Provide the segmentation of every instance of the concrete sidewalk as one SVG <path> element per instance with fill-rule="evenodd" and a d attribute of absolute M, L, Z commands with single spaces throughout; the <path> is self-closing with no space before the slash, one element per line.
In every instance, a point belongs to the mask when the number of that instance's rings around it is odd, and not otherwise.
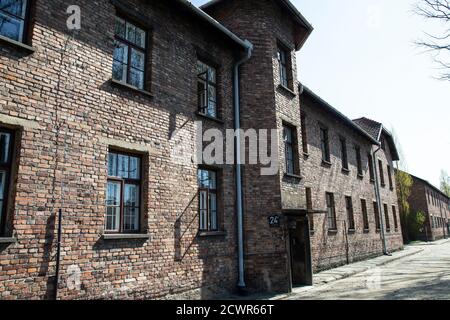
<path fill-rule="evenodd" d="M 281 300 L 286 299 L 293 295 L 306 292 L 311 289 L 320 287 L 335 281 L 347 278 L 367 271 L 373 268 L 379 267 L 410 256 L 421 253 L 424 249 L 424 246 L 433 245 L 441 245 L 450 242 L 450 239 L 444 239 L 438 241 L 426 243 L 427 242 L 420 242 L 405 246 L 404 250 L 395 252 L 390 256 L 381 256 L 368 260 L 354 263 L 318 273 L 314 275 L 314 286 L 307 286 L 298 288 L 294 288 L 292 293 L 282 294 L 256 294 L 243 297 L 241 296 L 237 296 L 227 297 L 230 299 L 261 300 Z"/>

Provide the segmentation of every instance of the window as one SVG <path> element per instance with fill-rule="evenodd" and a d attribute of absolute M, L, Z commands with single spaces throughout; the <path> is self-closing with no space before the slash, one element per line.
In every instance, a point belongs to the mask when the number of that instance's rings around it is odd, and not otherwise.
<path fill-rule="evenodd" d="M 363 175 L 363 168 L 362 164 L 361 151 L 359 146 L 355 146 L 356 158 L 357 162 L 357 166 L 358 176 L 362 177 Z"/>
<path fill-rule="evenodd" d="M 348 226 L 349 230 L 355 230 L 355 224 L 353 207 L 352 198 L 347 196 L 346 198 L 345 196 L 346 205 L 346 209 L 348 220 Z"/>
<path fill-rule="evenodd" d="M 0 129 L 0 237 L 5 233 L 6 226 L 7 204 L 10 190 L 9 186 L 10 184 L 12 165 L 13 152 L 14 140 L 14 136 L 13 132 L 8 130 Z"/>
<path fill-rule="evenodd" d="M 321 127 L 320 130 L 320 136 L 322 155 L 322 160 L 329 163 L 331 161 L 330 156 L 329 142 L 328 129 Z"/>
<path fill-rule="evenodd" d="M 390 227 L 390 221 L 389 216 L 388 205 L 386 204 L 384 204 L 384 212 L 386 224 L 386 230 L 389 232 L 391 228 Z"/>
<path fill-rule="evenodd" d="M 27 15 L 28 7 L 28 0 L 0 0 L 0 35 L 19 42 L 25 42 L 26 28 Z"/>
<path fill-rule="evenodd" d="M 198 169 L 199 203 L 199 231 L 218 231 L 218 216 L 217 181 L 217 172 L 209 170 L 203 169 Z"/>
<path fill-rule="evenodd" d="M 140 231 L 141 191 L 141 158 L 138 156 L 118 152 L 110 151 L 108 157 L 108 174 L 106 204 L 106 214 L 105 231 L 109 233 L 126 233 L 128 232 L 135 233 Z"/>
<path fill-rule="evenodd" d="M 369 169 L 370 181 L 374 182 L 375 180 L 375 175 L 373 159 L 372 155 L 369 152 L 368 154 L 368 161 Z"/>
<path fill-rule="evenodd" d="M 386 186 L 384 176 L 383 164 L 381 160 L 379 160 L 379 164 L 380 178 L 380 182 L 382 187 L 385 187 Z"/>
<path fill-rule="evenodd" d="M 147 33 L 142 29 L 120 17 L 116 17 L 115 24 L 115 46 L 113 60 L 113 79 L 130 85 L 142 90 L 145 85 L 146 46 Z"/>
<path fill-rule="evenodd" d="M 326 193 L 327 214 L 328 229 L 332 231 L 338 230 L 337 229 L 337 225 L 335 207 L 334 194 L 332 193 Z"/>
<path fill-rule="evenodd" d="M 296 131 L 298 130 L 294 127 L 283 123 L 283 134 L 285 150 L 286 166 L 286 173 L 293 175 L 299 174 L 298 169 L 297 147 L 297 136 Z"/>
<path fill-rule="evenodd" d="M 389 186 L 390 190 L 393 190 L 394 189 L 392 175 L 391 169 L 390 165 L 387 165 L 388 177 L 389 182 Z"/>
<path fill-rule="evenodd" d="M 394 221 L 394 227 L 397 232 L 398 229 L 398 220 L 396 211 L 396 207 L 394 206 L 392 206 L 392 209 Z"/>
<path fill-rule="evenodd" d="M 278 57 L 280 73 L 280 81 L 281 85 L 288 88 L 289 86 L 289 65 L 288 60 L 290 56 L 287 50 L 279 46 L 278 49 Z"/>
<path fill-rule="evenodd" d="M 197 73 L 198 81 L 197 79 L 198 108 L 199 113 L 215 118 L 219 117 L 218 116 L 217 107 L 217 74 L 216 69 L 201 61 L 197 61 Z"/>
<path fill-rule="evenodd" d="M 312 192 L 311 188 L 306 187 L 306 202 L 307 210 L 308 212 L 312 211 L 313 207 L 312 202 Z M 314 231 L 314 216 L 313 214 L 309 214 L 309 222 L 310 230 L 313 231 Z"/>
<path fill-rule="evenodd" d="M 302 143 L 303 154 L 308 154 L 309 151 L 308 148 L 307 132 L 306 125 L 306 114 L 303 112 L 301 112 L 301 125 Z"/>
<path fill-rule="evenodd" d="M 374 214 L 375 220 L 376 230 L 381 230 L 380 217 L 379 210 L 377 202 L 373 202 Z"/>
<path fill-rule="evenodd" d="M 361 199 L 361 207 L 363 219 L 363 222 L 364 230 L 368 231 L 370 227 L 369 224 L 367 208 L 367 204 L 365 199 Z"/>
<path fill-rule="evenodd" d="M 347 150 L 347 146 L 346 139 L 341 137 L 340 139 L 341 153 L 342 163 L 342 167 L 344 170 L 348 170 L 349 168 L 348 157 Z"/>

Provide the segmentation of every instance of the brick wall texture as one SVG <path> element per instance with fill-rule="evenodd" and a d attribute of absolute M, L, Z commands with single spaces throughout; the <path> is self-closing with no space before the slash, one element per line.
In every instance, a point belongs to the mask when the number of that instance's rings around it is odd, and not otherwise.
<path fill-rule="evenodd" d="M 234 291 L 237 283 L 236 203 L 234 169 L 232 165 L 218 165 L 219 223 L 221 233 L 199 235 L 198 230 L 197 165 L 194 161 L 196 122 L 201 121 L 204 130 L 214 127 L 221 132 L 233 126 L 233 65 L 242 54 L 240 48 L 208 25 L 191 15 L 175 1 L 152 1 L 124 0 L 131 19 L 142 17 L 152 26 L 149 35 L 151 47 L 147 56 L 147 94 L 111 82 L 114 45 L 114 25 L 116 8 L 110 0 L 78 1 L 82 14 L 82 30 L 70 35 L 66 27 L 66 8 L 73 3 L 64 0 L 32 1 L 32 23 L 29 43 L 36 51 L 29 52 L 2 41 L 0 45 L 0 126 L 16 130 L 16 140 L 6 235 L 18 239 L 13 244 L 0 244 L 0 299 L 50 299 L 54 292 L 57 210 L 63 211 L 63 232 L 58 299 L 115 299 L 208 298 Z M 314 217 L 315 229 L 311 239 L 314 271 L 382 254 L 380 235 L 375 229 L 372 202 L 375 198 L 374 188 L 369 179 L 366 153 L 373 146 L 366 139 L 315 106 L 313 101 L 300 101 L 295 49 L 296 29 L 289 13 L 273 0 L 231 0 L 207 12 L 241 38 L 250 40 L 254 46 L 253 56 L 241 69 L 242 129 L 278 129 L 277 145 L 280 173 L 273 176 L 260 176 L 261 165 L 245 165 L 243 169 L 246 283 L 250 291 L 288 291 L 290 287 L 286 226 L 270 228 L 267 217 L 287 209 L 306 208 L 305 187 L 311 187 L 314 209 L 325 210 L 325 192 L 335 192 L 338 232 L 329 235 L 322 214 Z M 108 152 L 110 148 L 143 155 L 141 232 L 149 235 L 150 239 L 104 240 Z M 220 123 L 197 115 L 197 58 L 205 55 L 218 66 L 218 94 Z M 282 123 L 289 123 L 297 128 L 300 177 L 286 177 Z M 392 229 L 387 234 L 390 251 L 402 248 L 401 228 L 394 229 L 392 206 L 397 204 L 396 192 L 388 187 L 382 188 L 382 200 L 388 205 Z M 318 137 L 318 120 L 330 126 L 332 166 L 322 167 Z M 281 43 L 290 50 L 290 90 L 280 87 L 277 47 Z M 350 173 L 344 174 L 340 168 L 338 134 L 348 138 Z M 346 218 L 344 196 L 353 196 L 356 230 L 351 234 L 342 226 Z M 307 115 L 309 156 L 303 157 L 301 146 L 300 113 L 302 108 Z M 364 169 L 363 180 L 356 176 L 353 142 L 361 146 Z M 370 232 L 362 231 L 360 198 L 367 199 Z M 388 149 L 378 154 L 384 165 L 393 164 Z"/>

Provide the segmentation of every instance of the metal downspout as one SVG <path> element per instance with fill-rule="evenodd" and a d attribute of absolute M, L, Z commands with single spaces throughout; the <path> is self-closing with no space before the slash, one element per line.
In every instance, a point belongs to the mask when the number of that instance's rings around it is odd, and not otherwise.
<path fill-rule="evenodd" d="M 241 155 L 241 136 L 240 131 L 241 127 L 240 120 L 240 99 L 239 76 L 239 70 L 240 66 L 251 58 L 253 46 L 248 40 L 244 40 L 247 46 L 246 56 L 235 64 L 234 69 L 234 78 L 233 82 L 234 90 L 234 113 L 235 141 L 236 181 L 236 196 L 237 218 L 238 244 L 238 268 L 239 274 L 237 287 L 241 290 L 246 287 L 245 280 L 244 257 L 244 241 L 243 218 L 242 180 Z"/>

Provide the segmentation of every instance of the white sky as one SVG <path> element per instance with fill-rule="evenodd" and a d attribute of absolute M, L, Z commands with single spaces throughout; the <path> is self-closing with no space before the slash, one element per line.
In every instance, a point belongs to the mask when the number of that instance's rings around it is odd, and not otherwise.
<path fill-rule="evenodd" d="M 414 45 L 414 41 L 424 36 L 424 31 L 431 33 L 438 30 L 445 30 L 443 25 L 433 24 L 415 15 L 412 11 L 415 0 L 293 0 L 292 2 L 314 27 L 314 31 L 298 55 L 299 80 L 335 107 L 352 119 L 364 116 L 383 123 L 388 129 L 393 130 L 398 137 L 408 169 L 411 173 L 425 179 L 439 187 L 439 179 L 442 168 L 450 173 L 450 81 L 445 82 L 434 79 L 439 73 L 430 55 L 424 53 Z M 194 4 L 199 5 L 208 1 L 194 0 Z"/>

